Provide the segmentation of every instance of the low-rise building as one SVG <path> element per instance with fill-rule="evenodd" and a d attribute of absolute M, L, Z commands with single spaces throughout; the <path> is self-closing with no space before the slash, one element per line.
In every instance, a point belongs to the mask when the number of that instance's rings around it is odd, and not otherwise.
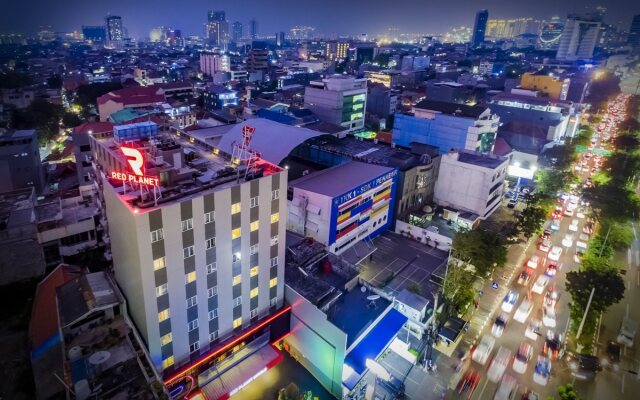
<path fill-rule="evenodd" d="M 524 89 L 535 90 L 541 91 L 547 94 L 551 98 L 555 100 L 566 100 L 570 84 L 570 79 L 558 77 L 550 73 L 542 71 L 534 73 L 526 72 L 521 76 L 520 87 Z"/>
<path fill-rule="evenodd" d="M 44 184 L 44 174 L 41 162 L 37 134 L 35 129 L 14 131 L 0 129 L 0 192 L 11 191 L 31 187 L 35 189 L 37 193 L 40 193 Z"/>
<path fill-rule="evenodd" d="M 319 81 L 313 81 L 305 89 L 304 101 L 305 107 L 313 111 L 321 120 L 346 127 L 351 131 L 356 131 L 364 129 L 364 124 L 367 96 L 367 80 L 363 78 L 360 79 L 348 76 L 334 75 Z"/>

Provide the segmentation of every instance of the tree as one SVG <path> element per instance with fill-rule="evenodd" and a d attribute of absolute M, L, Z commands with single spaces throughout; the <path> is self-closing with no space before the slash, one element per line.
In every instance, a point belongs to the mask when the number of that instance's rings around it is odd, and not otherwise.
<path fill-rule="evenodd" d="M 0 88 L 5 89 L 13 89 L 28 85 L 32 83 L 32 79 L 28 75 L 19 73 L 14 71 L 6 71 L 1 73 L 0 74 Z"/>
<path fill-rule="evenodd" d="M 59 75 L 56 74 L 51 76 L 47 79 L 47 84 L 48 88 L 53 89 L 58 89 L 62 88 L 63 82 L 63 78 Z"/>
<path fill-rule="evenodd" d="M 45 99 L 37 98 L 24 110 L 14 110 L 11 117 L 12 127 L 16 129 L 36 129 L 40 143 L 43 145 L 55 137 L 59 132 L 59 123 L 64 111 L 61 105 L 50 103 Z"/>
<path fill-rule="evenodd" d="M 65 128 L 73 128 L 81 124 L 82 122 L 81 118 L 76 114 L 74 113 L 69 112 L 65 112 L 62 117 L 62 123 Z"/>
<path fill-rule="evenodd" d="M 505 264 L 507 257 L 507 250 L 505 241 L 502 237 L 495 234 L 484 229 L 478 228 L 478 229 L 467 231 L 457 233 L 453 240 L 453 256 L 459 260 L 474 266 L 478 275 L 483 276 L 488 276 L 496 268 L 500 268 Z"/>
<path fill-rule="evenodd" d="M 516 221 L 516 226 L 520 232 L 527 238 L 531 238 L 534 234 L 539 233 L 547 217 L 547 211 L 539 205 L 535 203 L 529 203 Z"/>
<path fill-rule="evenodd" d="M 620 274 L 619 270 L 611 268 L 603 269 L 590 269 L 583 268 L 582 270 L 568 272 L 566 278 L 566 287 L 572 298 L 572 306 L 577 311 L 585 311 L 591 291 L 595 287 L 595 293 L 592 300 L 589 312 L 595 315 L 604 311 L 610 306 L 621 301 L 624 295 L 625 287 L 624 281 Z"/>
<path fill-rule="evenodd" d="M 87 108 L 96 105 L 96 99 L 101 96 L 112 91 L 117 90 L 122 88 L 121 84 L 117 82 L 105 82 L 103 83 L 97 83 L 82 85 L 79 87 L 77 92 L 78 102 L 83 108 Z"/>
<path fill-rule="evenodd" d="M 450 316 L 463 312 L 465 307 L 472 301 L 474 296 L 473 281 L 473 275 L 465 268 L 465 264 L 456 260 L 450 259 L 443 287 L 445 302 L 443 313 L 445 321 Z"/>
<path fill-rule="evenodd" d="M 620 92 L 620 78 L 609 72 L 600 72 L 599 70 L 600 76 L 593 80 L 587 97 L 585 102 L 591 103 L 594 108 L 598 109 L 602 109 L 610 98 Z"/>
<path fill-rule="evenodd" d="M 619 183 L 612 180 L 612 181 L 604 185 L 597 185 L 583 190 L 583 196 L 586 200 L 590 201 L 596 215 L 601 219 L 608 219 L 614 222 L 622 222 L 627 221 L 640 213 L 640 200 L 635 193 Z"/>
<path fill-rule="evenodd" d="M 629 152 L 636 151 L 640 145 L 640 141 L 636 134 L 624 134 L 617 136 L 614 140 L 614 145 L 617 150 L 623 152 Z"/>
<path fill-rule="evenodd" d="M 578 394 L 575 390 L 572 384 L 565 384 L 567 385 L 563 385 L 558 388 L 558 392 L 560 399 L 561 400 L 580 400 Z"/>

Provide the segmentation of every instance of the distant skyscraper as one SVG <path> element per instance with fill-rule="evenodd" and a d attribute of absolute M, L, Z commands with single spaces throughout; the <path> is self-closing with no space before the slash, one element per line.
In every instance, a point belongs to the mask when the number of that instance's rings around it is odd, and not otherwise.
<path fill-rule="evenodd" d="M 106 40 L 106 31 L 104 26 L 83 26 L 82 31 L 84 40 L 89 40 L 93 42 L 97 42 L 101 43 Z"/>
<path fill-rule="evenodd" d="M 283 46 L 283 45 L 285 41 L 285 33 L 281 31 L 280 32 L 276 32 L 276 45 L 279 47 Z"/>
<path fill-rule="evenodd" d="M 485 34 L 487 26 L 488 18 L 488 10 L 479 10 L 476 15 L 473 32 L 471 42 L 471 47 L 476 47 L 480 45 L 485 39 Z"/>
<path fill-rule="evenodd" d="M 627 40 L 627 42 L 630 46 L 636 50 L 640 49 L 640 14 L 634 16 L 632 22 Z"/>
<path fill-rule="evenodd" d="M 295 26 L 291 28 L 291 38 L 293 39 L 300 40 L 304 40 L 308 39 L 312 36 L 315 29 L 314 27 L 306 26 Z"/>
<path fill-rule="evenodd" d="M 124 31 L 122 23 L 122 18 L 119 16 L 106 16 L 106 22 L 107 44 L 109 48 L 116 48 L 121 47 L 123 42 L 124 36 Z"/>
<path fill-rule="evenodd" d="M 237 21 L 233 23 L 232 28 L 232 40 L 237 43 L 237 42 L 241 40 L 243 36 L 243 26 L 241 22 Z"/>
<path fill-rule="evenodd" d="M 537 42 L 536 47 L 541 50 L 557 50 L 561 38 L 564 25 L 561 22 L 559 17 L 555 16 L 549 22 L 545 22 L 542 26 Z"/>
<path fill-rule="evenodd" d="M 220 48 L 226 50 L 228 45 L 229 37 L 229 25 L 226 19 L 226 15 L 224 11 L 209 11 L 206 26 L 206 34 L 209 44 Z"/>
<path fill-rule="evenodd" d="M 253 19 L 249 21 L 249 38 L 253 40 L 257 38 L 258 32 L 258 21 L 254 19 Z"/>
<path fill-rule="evenodd" d="M 325 55 L 328 61 L 333 61 L 337 61 L 335 60 L 341 61 L 348 57 L 349 47 L 349 42 L 345 41 L 330 41 L 326 43 Z"/>
<path fill-rule="evenodd" d="M 224 11 L 209 11 L 208 14 L 208 22 L 222 22 L 226 21 L 226 15 Z"/>
<path fill-rule="evenodd" d="M 589 59 L 593 58 L 593 52 L 597 42 L 600 30 L 600 22 L 593 19 L 589 19 L 585 16 L 570 15 L 566 20 L 560 40 L 556 57 L 559 60 L 566 60 L 571 61 Z"/>

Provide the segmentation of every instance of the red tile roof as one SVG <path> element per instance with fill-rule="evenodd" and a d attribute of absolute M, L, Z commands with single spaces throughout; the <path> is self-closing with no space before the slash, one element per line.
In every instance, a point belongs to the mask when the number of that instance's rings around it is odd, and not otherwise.
<path fill-rule="evenodd" d="M 128 104 L 140 104 L 150 102 L 150 103 L 157 102 L 161 102 L 165 100 L 165 96 L 163 94 L 159 94 L 162 88 L 155 86 L 140 86 L 130 87 L 117 90 L 108 93 L 97 98 L 98 104 L 104 104 L 110 100 L 121 103 Z"/>
<path fill-rule="evenodd" d="M 29 329 L 29 337 L 32 349 L 37 348 L 51 337 L 58 332 L 57 302 L 56 299 L 56 288 L 78 277 L 83 270 L 79 267 L 65 264 L 61 264 L 37 285 L 33 306 Z"/>
<path fill-rule="evenodd" d="M 497 137 L 494 144 L 494 149 L 493 153 L 500 156 L 505 156 L 512 152 L 512 149 L 505 139 L 501 137 Z"/>
<path fill-rule="evenodd" d="M 104 121 L 106 122 L 87 122 L 73 128 L 73 133 L 89 133 L 90 131 L 93 133 L 103 133 L 112 132 L 114 124 L 110 122 Z"/>

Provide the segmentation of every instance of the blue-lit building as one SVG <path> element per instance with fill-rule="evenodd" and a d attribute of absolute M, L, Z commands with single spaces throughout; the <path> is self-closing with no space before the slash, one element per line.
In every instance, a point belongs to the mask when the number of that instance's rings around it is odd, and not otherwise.
<path fill-rule="evenodd" d="M 472 34 L 471 45 L 472 47 L 476 47 L 483 43 L 485 39 L 485 35 L 488 21 L 488 10 L 479 10 L 476 15 L 474 26 Z"/>
<path fill-rule="evenodd" d="M 207 110 L 219 110 L 228 107 L 238 105 L 238 92 L 227 88 L 223 86 L 214 84 L 209 86 L 203 94 L 204 106 Z"/>
<path fill-rule="evenodd" d="M 84 40 L 88 40 L 101 43 L 106 40 L 106 30 L 105 26 L 82 26 L 82 32 Z"/>
<path fill-rule="evenodd" d="M 475 106 L 428 100 L 424 100 L 414 106 L 412 114 L 395 114 L 394 126 L 392 136 L 392 141 L 394 145 L 410 148 L 413 143 L 425 144 L 439 148 L 440 154 L 446 153 L 453 149 L 463 149 L 485 153 L 490 153 L 493 149 L 495 139 L 500 119 L 489 108 L 481 106 Z"/>

